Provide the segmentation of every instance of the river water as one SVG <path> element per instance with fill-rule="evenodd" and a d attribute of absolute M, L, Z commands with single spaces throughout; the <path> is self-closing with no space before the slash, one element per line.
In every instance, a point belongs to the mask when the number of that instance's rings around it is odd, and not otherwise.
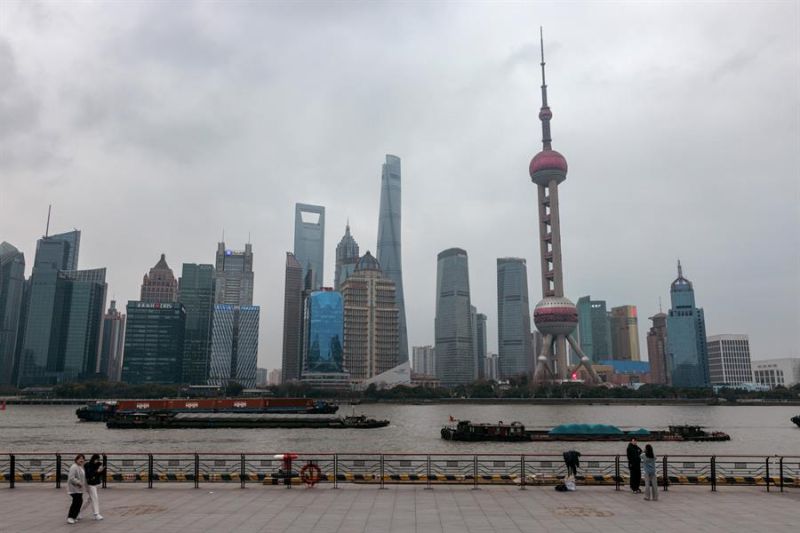
<path fill-rule="evenodd" d="M 427 404 L 423 405 L 370 404 L 352 407 L 343 405 L 338 414 L 359 414 L 392 420 L 388 427 L 376 429 L 212 429 L 108 430 L 103 423 L 79 422 L 74 413 L 77 406 L 27 406 L 9 405 L 5 411 L 0 411 L 0 452 L 62 451 L 121 452 L 278 452 L 289 451 L 306 452 L 521 453 L 556 453 L 573 447 L 585 454 L 624 454 L 625 442 L 468 443 L 445 441 L 440 438 L 440 430 L 450 416 L 479 422 L 520 421 L 530 428 L 547 428 L 564 423 L 606 423 L 624 427 L 657 429 L 673 424 L 692 424 L 730 433 L 731 441 L 706 443 L 684 442 L 654 442 L 658 454 L 693 454 L 800 455 L 800 430 L 789 419 L 800 412 L 800 407 L 782 406 L 722 406 L 688 405 L 683 406 L 589 405 Z"/>

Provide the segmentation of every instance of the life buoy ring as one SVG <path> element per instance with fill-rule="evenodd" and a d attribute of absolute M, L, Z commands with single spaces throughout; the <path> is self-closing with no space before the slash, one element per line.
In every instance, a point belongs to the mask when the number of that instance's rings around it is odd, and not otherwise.
<path fill-rule="evenodd" d="M 321 471 L 319 467 L 314 463 L 310 462 L 302 467 L 300 471 L 300 477 L 303 482 L 310 487 L 313 487 L 321 478 Z"/>

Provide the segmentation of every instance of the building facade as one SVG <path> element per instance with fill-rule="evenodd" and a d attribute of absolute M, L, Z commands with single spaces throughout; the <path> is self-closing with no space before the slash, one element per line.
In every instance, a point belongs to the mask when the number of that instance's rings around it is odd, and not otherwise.
<path fill-rule="evenodd" d="M 282 378 L 284 382 L 299 380 L 302 372 L 302 343 L 303 335 L 302 330 L 304 302 L 303 297 L 304 286 L 303 281 L 303 269 L 293 253 L 286 252 L 283 327 L 282 362 Z"/>
<path fill-rule="evenodd" d="M 612 308 L 610 313 L 612 348 L 612 359 L 617 360 L 638 361 L 641 359 L 640 352 L 637 308 L 633 305 L 625 305 Z"/>
<path fill-rule="evenodd" d="M 164 303 L 177 302 L 177 296 L 178 282 L 174 275 L 172 270 L 168 265 L 165 258 L 165 254 L 161 254 L 159 261 L 150 270 L 143 278 L 139 301 L 151 303 L 159 302 Z"/>
<path fill-rule="evenodd" d="M 399 364 L 399 312 L 396 301 L 396 287 L 394 281 L 384 274 L 380 264 L 368 251 L 360 260 L 353 273 L 342 286 L 342 293 L 344 308 L 344 343 L 345 365 L 352 381 L 362 381 L 393 368 Z"/>
<path fill-rule="evenodd" d="M 401 240 L 401 161 L 399 157 L 387 154 L 382 168 L 380 206 L 377 245 L 377 259 L 382 267 L 385 276 L 394 282 L 396 289 L 396 298 L 399 320 L 399 346 L 398 363 L 409 361 L 402 269 Z"/>
<path fill-rule="evenodd" d="M 238 383 L 246 388 L 256 387 L 256 377 L 260 310 L 259 306 L 237 306 L 226 304 L 215 304 L 213 312 L 213 320 L 210 364 L 208 381 L 208 385 L 225 386 L 232 382 Z"/>
<path fill-rule="evenodd" d="M 671 306 L 667 319 L 667 359 L 673 387 L 709 387 L 710 383 L 704 314 L 703 309 L 696 307 L 693 286 L 691 282 L 683 276 L 681 265 L 678 261 L 678 276 L 671 286 Z"/>
<path fill-rule="evenodd" d="M 216 294 L 216 281 L 214 265 L 206 264 L 183 263 L 180 281 L 178 300 L 182 303 L 186 312 L 186 329 L 184 339 L 183 371 L 182 383 L 193 385 L 205 385 L 209 377 L 211 352 L 211 343 L 213 316 Z"/>
<path fill-rule="evenodd" d="M 0 385 L 10 385 L 16 383 L 15 374 L 17 346 L 24 298 L 25 282 L 25 261 L 23 253 L 7 242 L 1 242 L 0 247 Z"/>
<path fill-rule="evenodd" d="M 499 355 L 497 354 L 489 353 L 484 363 L 484 376 L 486 380 L 493 381 L 497 381 L 500 379 L 499 372 Z"/>
<path fill-rule="evenodd" d="M 471 314 L 471 303 L 467 253 L 463 249 L 452 248 L 439 253 L 437 259 L 437 285 L 435 329 L 436 374 L 443 386 L 452 386 L 473 382 L 478 376 L 476 354 L 473 344 L 473 338 Z"/>
<path fill-rule="evenodd" d="M 712 385 L 736 385 L 752 382 L 753 374 L 750 355 L 749 340 L 748 335 L 733 335 L 727 334 L 706 337 L 708 356 L 709 378 Z"/>
<path fill-rule="evenodd" d="M 586 355 L 595 363 L 605 359 L 611 359 L 612 355 L 611 342 L 611 330 L 609 316 L 605 300 L 592 300 L 589 294 L 578 299 L 576 306 L 578 310 L 578 339 L 581 347 Z"/>
<path fill-rule="evenodd" d="M 504 379 L 522 375 L 530 375 L 533 370 L 533 363 L 531 339 L 531 319 L 528 290 L 526 260 L 521 258 L 497 258 L 498 345 L 500 378 Z"/>
<path fill-rule="evenodd" d="M 349 223 L 346 226 L 346 231 L 336 248 L 336 260 L 334 284 L 334 289 L 339 291 L 345 280 L 353 273 L 360 258 L 359 251 L 359 246 L 351 234 Z"/>
<path fill-rule="evenodd" d="M 267 384 L 271 386 L 276 386 L 282 383 L 282 369 L 273 369 L 269 371 L 267 378 Z"/>
<path fill-rule="evenodd" d="M 433 346 L 428 345 L 426 346 L 416 346 L 412 348 L 412 367 L 414 372 L 420 374 L 435 376 L 436 372 L 435 359 L 435 350 Z"/>
<path fill-rule="evenodd" d="M 312 290 L 319 290 L 324 282 L 324 245 L 325 223 L 325 207 L 298 203 L 295 207 L 294 255 L 303 269 L 302 275 L 304 279 L 308 271 L 312 270 L 311 286 Z"/>
<path fill-rule="evenodd" d="M 124 354 L 124 347 L 126 323 L 126 314 L 120 313 L 116 306 L 116 300 L 111 300 L 109 308 L 103 318 L 103 324 L 100 355 L 99 374 L 103 376 L 110 381 L 120 381 Z"/>
<path fill-rule="evenodd" d="M 180 384 L 182 377 L 182 365 L 186 316 L 185 308 L 181 303 L 129 301 L 126 307 L 127 318 L 122 371 L 122 381 L 131 384 Z"/>
<path fill-rule="evenodd" d="M 253 260 L 252 245 L 248 242 L 243 251 L 228 249 L 224 242 L 219 242 L 216 253 L 215 274 L 215 303 L 239 306 L 252 306 L 254 285 Z"/>
<path fill-rule="evenodd" d="M 476 313 L 475 318 L 476 333 L 474 336 L 476 344 L 477 357 L 478 377 L 480 379 L 485 379 L 484 368 L 485 370 L 485 360 L 487 356 L 488 348 L 487 325 L 487 316 L 482 313 Z"/>
<path fill-rule="evenodd" d="M 349 375 L 346 366 L 344 348 L 345 337 L 344 328 L 344 308 L 342 294 L 329 288 L 313 292 L 306 298 L 304 337 L 304 351 L 302 381 L 316 387 L 327 388 L 347 388 L 349 384 Z M 353 279 L 352 275 L 345 286 Z"/>
<path fill-rule="evenodd" d="M 667 385 L 671 383 L 666 351 L 667 335 L 667 314 L 660 312 L 650 318 L 652 325 L 647 335 L 647 340 L 648 360 L 650 364 L 651 380 L 652 384 L 660 384 Z"/>
<path fill-rule="evenodd" d="M 779 358 L 764 360 L 752 361 L 753 373 L 753 380 L 758 384 L 774 388 L 779 386 L 789 388 L 800 383 L 800 358 L 797 357 L 793 358 Z"/>

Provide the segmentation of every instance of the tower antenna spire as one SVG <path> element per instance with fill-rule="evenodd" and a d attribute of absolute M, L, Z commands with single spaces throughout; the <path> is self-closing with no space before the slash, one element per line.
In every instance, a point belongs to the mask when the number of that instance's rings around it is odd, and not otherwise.
<path fill-rule="evenodd" d="M 51 214 L 51 210 L 52 204 L 48 204 L 48 212 L 46 226 L 45 238 L 49 237 L 49 229 Z"/>
<path fill-rule="evenodd" d="M 678 277 L 681 278 L 683 277 L 682 268 L 682 266 L 680 261 L 678 258 L 677 265 L 678 273 Z"/>
<path fill-rule="evenodd" d="M 539 117 L 542 123 L 542 141 L 544 150 L 551 150 L 551 144 L 550 121 L 552 117 L 552 113 L 549 107 L 547 97 L 547 87 L 545 73 L 544 46 L 543 43 L 543 29 L 540 25 L 540 44 L 542 84 L 541 86 L 542 98 L 542 106 L 540 110 Z"/>

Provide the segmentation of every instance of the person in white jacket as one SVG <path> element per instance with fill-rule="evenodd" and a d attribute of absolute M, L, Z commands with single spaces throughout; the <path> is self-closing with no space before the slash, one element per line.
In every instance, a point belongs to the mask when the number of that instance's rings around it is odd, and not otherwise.
<path fill-rule="evenodd" d="M 86 490 L 86 483 L 85 474 L 83 466 L 85 462 L 85 456 L 79 453 L 75 458 L 74 464 L 70 467 L 68 476 L 67 487 L 67 491 L 72 500 L 68 513 L 67 522 L 70 524 L 75 524 L 81 509 L 83 502 L 83 494 Z"/>

